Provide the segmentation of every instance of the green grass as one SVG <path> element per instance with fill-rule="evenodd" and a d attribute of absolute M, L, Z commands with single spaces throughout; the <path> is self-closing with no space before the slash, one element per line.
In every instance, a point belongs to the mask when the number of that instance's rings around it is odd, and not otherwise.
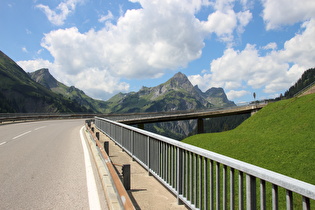
<path fill-rule="evenodd" d="M 275 103 L 271 103 L 267 106 L 245 121 L 238 127 L 233 130 L 219 133 L 205 134 L 200 134 L 184 139 L 183 142 L 187 143 L 215 152 L 259 166 L 315 185 L 315 94 L 311 94 L 303 97 L 280 101 Z"/>

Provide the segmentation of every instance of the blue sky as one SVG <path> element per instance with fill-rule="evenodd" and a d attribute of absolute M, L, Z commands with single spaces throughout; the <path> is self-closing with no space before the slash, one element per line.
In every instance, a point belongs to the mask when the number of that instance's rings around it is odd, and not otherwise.
<path fill-rule="evenodd" d="M 68 86 L 72 85 L 83 90 L 87 94 L 94 98 L 106 100 L 118 92 L 138 91 L 142 86 L 153 87 L 166 81 L 179 71 L 187 75 L 191 82 L 204 91 L 212 87 L 223 87 L 229 99 L 236 102 L 251 101 L 255 91 L 258 99 L 272 98 L 280 95 L 299 79 L 304 70 L 315 67 L 315 1 L 310 0 L 204 0 L 55 0 L 0 0 L 0 49 L 18 63 L 25 71 L 30 72 L 43 68 L 48 68 L 53 76 Z"/>

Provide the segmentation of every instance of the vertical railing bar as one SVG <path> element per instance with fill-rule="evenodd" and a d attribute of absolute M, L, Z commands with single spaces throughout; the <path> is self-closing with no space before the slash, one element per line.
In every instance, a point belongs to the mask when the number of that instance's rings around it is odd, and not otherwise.
<path fill-rule="evenodd" d="M 265 180 L 262 180 L 261 178 L 260 183 L 260 206 L 261 210 L 266 210 L 266 184 Z"/>
<path fill-rule="evenodd" d="M 193 193 L 194 191 L 193 198 L 194 204 L 197 205 L 197 156 L 194 152 L 193 154 L 193 161 L 194 159 L 193 168 L 193 174 L 194 172 L 193 178 L 194 176 L 193 183 L 194 181 L 193 188 Z"/>
<path fill-rule="evenodd" d="M 239 171 L 239 210 L 243 210 L 244 208 L 244 201 L 243 196 L 244 198 L 244 191 L 243 189 L 244 185 L 243 176 L 243 172 Z"/>
<path fill-rule="evenodd" d="M 198 158 L 199 156 L 198 161 L 198 166 L 199 164 L 198 168 L 199 168 L 198 176 L 197 176 L 199 181 L 199 185 L 198 190 L 199 188 L 198 198 L 199 202 L 198 207 L 199 208 L 201 209 L 202 205 L 202 188 L 203 190 L 202 185 L 202 178 L 205 178 L 202 175 L 202 156 L 199 155 Z"/>
<path fill-rule="evenodd" d="M 192 158 L 192 154 L 193 153 L 189 152 L 189 156 L 190 172 L 190 178 L 189 185 L 190 183 L 190 187 L 189 191 L 190 189 L 189 199 L 192 203 L 193 201 L 193 185 L 192 187 L 193 183 L 193 166 L 192 161 L 193 163 Z"/>
<path fill-rule="evenodd" d="M 177 156 L 176 148 L 177 147 L 173 146 L 173 165 L 174 163 L 173 168 L 173 172 L 172 170 L 173 174 L 173 177 L 172 175 L 173 179 L 173 184 L 175 189 L 177 188 L 177 184 L 176 179 L 177 175 L 176 171 L 177 173 L 176 167 L 177 169 L 177 164 L 176 160 L 177 160 L 176 156 Z"/>
<path fill-rule="evenodd" d="M 185 174 L 184 172 L 185 180 L 185 197 L 188 198 L 189 192 L 189 181 L 188 177 L 189 177 L 188 173 L 189 165 L 189 153 L 186 149 L 185 151 Z"/>
<path fill-rule="evenodd" d="M 214 208 L 214 169 L 213 160 L 210 160 L 210 209 L 213 210 Z"/>
<path fill-rule="evenodd" d="M 219 210 L 220 210 L 220 163 L 218 162 L 216 162 L 216 209 Z"/>
<path fill-rule="evenodd" d="M 158 163 L 158 174 L 161 178 L 161 165 L 162 159 L 161 161 L 162 156 L 161 151 L 161 146 L 162 142 L 160 141 L 158 141 L 158 151 L 159 149 L 158 154 L 158 158 L 159 156 Z"/>
<path fill-rule="evenodd" d="M 176 148 L 177 152 L 177 165 L 176 169 L 177 173 L 176 179 L 177 185 L 177 203 L 180 204 L 181 204 L 179 197 L 182 193 L 182 179 L 183 179 L 182 175 L 181 171 L 182 173 L 182 157 L 179 156 L 181 156 L 181 152 L 179 147 Z"/>
<path fill-rule="evenodd" d="M 274 210 L 278 210 L 278 186 L 274 184 L 272 184 L 272 209 Z"/>
<path fill-rule="evenodd" d="M 165 176 L 164 175 L 165 171 L 164 166 L 165 168 L 164 160 L 165 158 L 164 145 L 166 143 L 162 142 L 161 143 L 160 147 L 161 145 L 161 154 L 162 152 L 161 161 L 161 175 L 162 179 L 166 180 L 165 179 Z"/>
<path fill-rule="evenodd" d="M 182 157 L 182 174 L 181 174 L 183 178 L 182 181 L 182 193 L 185 198 L 187 196 L 186 191 L 187 186 L 186 184 L 187 176 L 188 176 L 186 172 L 186 150 L 182 150 L 181 154 L 182 153 L 181 159 Z"/>
<path fill-rule="evenodd" d="M 302 201 L 303 199 L 302 203 L 304 204 L 302 204 L 303 210 L 310 210 L 311 209 L 310 204 L 310 199 L 308 197 L 302 196 Z"/>
<path fill-rule="evenodd" d="M 247 209 L 250 210 L 255 210 L 256 208 L 256 178 L 254 176 L 247 174 L 246 175 L 246 201 Z"/>
<path fill-rule="evenodd" d="M 150 138 L 151 137 L 147 136 L 147 169 L 149 176 L 150 174 L 150 167 L 151 169 L 150 160 Z"/>
<path fill-rule="evenodd" d="M 194 191 L 195 193 L 194 198 L 195 196 L 194 201 L 195 199 L 195 205 L 198 206 L 198 156 L 199 155 L 195 154 L 195 168 L 194 172 L 195 174 L 194 178 L 195 176 L 194 182 L 195 180 L 195 191 Z"/>
<path fill-rule="evenodd" d="M 170 162 L 169 160 L 170 168 L 170 186 L 174 187 L 173 180 L 173 173 L 174 175 L 173 166 L 174 168 L 173 159 L 173 145 L 170 145 L 169 149 L 170 151 L 170 160 L 169 158 Z"/>
<path fill-rule="evenodd" d="M 203 192 L 204 196 L 203 195 L 204 203 L 204 209 L 207 210 L 209 208 L 208 203 L 208 195 L 209 197 L 208 188 L 209 188 L 208 185 L 209 180 L 208 175 L 208 159 L 204 157 L 204 194 Z"/>
<path fill-rule="evenodd" d="M 167 172 L 168 174 L 167 167 L 167 143 L 164 143 L 164 180 L 167 181 Z"/>
<path fill-rule="evenodd" d="M 227 166 L 225 165 L 223 165 L 223 210 L 226 210 L 227 208 Z"/>
<path fill-rule="evenodd" d="M 293 210 L 293 195 L 292 191 L 288 190 L 286 190 L 286 209 L 289 210 Z"/>
<path fill-rule="evenodd" d="M 234 172 L 234 168 L 230 168 L 230 210 L 234 210 L 235 200 L 235 187 L 234 176 L 235 178 Z"/>

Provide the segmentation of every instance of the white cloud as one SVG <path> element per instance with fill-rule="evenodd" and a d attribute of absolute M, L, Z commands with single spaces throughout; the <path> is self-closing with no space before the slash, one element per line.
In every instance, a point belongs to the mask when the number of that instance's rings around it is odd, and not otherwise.
<path fill-rule="evenodd" d="M 249 95 L 250 93 L 249 91 L 243 90 L 238 91 L 234 90 L 230 90 L 230 91 L 226 93 L 227 96 L 229 100 L 233 100 L 237 98 L 239 98 L 246 95 Z"/>
<path fill-rule="evenodd" d="M 26 53 L 28 53 L 28 51 L 26 47 L 22 47 L 22 51 Z"/>
<path fill-rule="evenodd" d="M 195 75 L 188 77 L 192 82 L 205 90 L 213 86 L 218 86 L 222 87 L 228 91 L 229 98 L 233 99 L 234 98 L 239 97 L 245 94 L 244 89 L 258 89 L 262 88 L 265 93 L 272 94 L 285 90 L 295 83 L 304 71 L 315 66 L 315 20 L 312 19 L 303 23 L 301 27 L 301 33 L 297 34 L 289 40 L 285 42 L 283 49 L 277 51 L 277 44 L 272 42 L 261 48 L 265 50 L 268 49 L 272 51 L 262 57 L 259 51 L 259 47 L 248 44 L 242 51 L 231 48 L 226 49 L 221 57 L 212 61 L 210 65 L 210 72 L 205 72 L 201 75 Z"/>
<path fill-rule="evenodd" d="M 307 20 L 311 18 L 315 18 L 315 0 L 289 0 L 291 1 L 285 0 L 262 0 L 264 8 L 262 16 L 266 24 L 266 30 L 274 29 L 278 28 L 283 25 L 290 25 L 298 22 Z"/>
<path fill-rule="evenodd" d="M 99 31 L 91 30 L 84 34 L 79 32 L 77 28 L 60 29 L 46 34 L 42 41 L 42 46 L 48 50 L 54 58 L 56 63 L 63 66 L 66 72 L 70 74 L 75 74 L 89 67 L 97 67 L 101 69 L 106 69 L 114 75 L 123 76 L 129 78 L 141 78 L 155 77 L 162 74 L 166 69 L 176 69 L 179 67 L 184 67 L 191 61 L 200 57 L 203 46 L 204 34 L 200 26 L 200 21 L 194 17 L 194 10 L 198 9 L 199 5 L 195 6 L 187 1 L 186 5 L 175 1 L 167 1 L 163 4 L 159 2 L 141 1 L 143 9 L 133 10 L 127 10 L 124 16 L 119 18 L 116 25 L 111 24 Z"/>
<path fill-rule="evenodd" d="M 277 44 L 274 42 L 270 42 L 272 43 L 268 43 L 266 46 L 262 47 L 263 49 L 268 50 L 273 50 L 277 49 Z"/>
<path fill-rule="evenodd" d="M 54 65 L 50 62 L 46 60 L 40 59 L 35 59 L 37 60 L 20 61 L 17 62 L 17 63 L 21 68 L 27 72 L 32 72 L 42 68 L 46 68 L 51 69 L 53 66 Z"/>
<path fill-rule="evenodd" d="M 302 29 L 304 29 L 303 33 L 296 34 L 296 36 L 286 42 L 285 41 L 284 49 L 280 51 L 280 55 L 282 59 L 287 61 L 289 62 L 296 63 L 305 68 L 313 68 L 315 65 L 315 18 L 305 22 L 302 25 Z"/>
<path fill-rule="evenodd" d="M 127 10 L 117 21 L 115 25 L 106 21 L 114 17 L 109 10 L 107 15 L 99 18 L 99 22 L 107 22 L 103 29 L 96 31 L 92 29 L 82 34 L 76 27 L 54 30 L 44 35 L 41 44 L 53 57 L 52 73 L 62 82 L 84 88 L 86 92 L 94 92 L 91 96 L 100 95 L 95 92 L 102 90 L 107 93 L 125 91 L 129 88 L 128 84 L 120 82 L 120 77 L 129 79 L 154 78 L 160 77 L 166 71 L 186 67 L 188 63 L 200 57 L 204 46 L 204 38 L 214 32 L 222 41 L 233 42 L 233 32 L 241 33 L 252 18 L 252 14 L 247 10 L 234 12 L 234 0 L 219 0 L 214 4 L 205 0 L 134 0 L 131 2 L 138 2 L 143 7 L 139 9 Z M 43 10 L 51 22 L 57 25 L 62 25 L 69 14 L 74 11 L 76 6 L 82 0 L 68 0 L 59 4 L 55 10 L 51 10 L 48 6 L 42 5 L 36 6 Z M 204 6 L 212 6 L 214 12 L 209 15 L 208 20 L 203 22 L 196 18 L 196 13 Z M 93 85 L 81 85 L 89 82 L 92 77 L 99 81 L 97 91 Z M 230 86 L 238 85 L 227 81 Z M 243 0 L 242 5 L 249 4 Z M 109 78 L 114 83 L 108 83 Z M 87 71 L 92 75 L 87 75 Z M 221 84 L 220 80 L 217 84 Z"/>
<path fill-rule="evenodd" d="M 244 28 L 249 22 L 252 18 L 252 13 L 248 10 L 237 12 L 234 11 L 234 4 L 235 0 L 218 0 L 212 5 L 215 10 L 213 13 L 209 14 L 207 21 L 202 22 L 203 29 L 209 33 L 215 33 L 221 40 L 230 44 L 234 38 L 233 34 L 236 29 L 239 34 L 244 33 Z M 245 9 L 247 2 L 241 1 L 241 5 L 242 4 Z"/>
<path fill-rule="evenodd" d="M 106 22 L 106 21 L 114 18 L 114 17 L 111 11 L 108 10 L 108 14 L 106 15 L 99 16 L 101 17 L 97 20 L 100 22 Z"/>
<path fill-rule="evenodd" d="M 41 4 L 36 5 L 36 7 L 42 10 L 45 14 L 50 22 L 55 25 L 59 26 L 64 24 L 64 22 L 70 13 L 74 12 L 75 8 L 78 3 L 82 2 L 82 0 L 65 0 L 65 1 L 60 3 L 56 8 L 55 10 L 50 9 L 49 6 Z"/>

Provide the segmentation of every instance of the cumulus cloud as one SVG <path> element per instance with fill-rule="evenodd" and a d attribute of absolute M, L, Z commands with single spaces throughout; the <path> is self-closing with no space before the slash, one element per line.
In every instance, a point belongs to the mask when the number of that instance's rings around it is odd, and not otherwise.
<path fill-rule="evenodd" d="M 216 12 L 209 14 L 207 21 L 202 22 L 203 29 L 209 33 L 214 33 L 223 41 L 228 43 L 232 42 L 234 38 L 233 34 L 236 29 L 239 34 L 244 33 L 244 27 L 249 23 L 252 18 L 252 13 L 248 10 L 241 11 L 237 12 L 234 11 L 234 0 L 219 0 L 212 4 Z M 246 8 L 247 2 L 242 1 L 243 7 Z"/>
<path fill-rule="evenodd" d="M 36 5 L 36 8 L 38 8 L 44 12 L 50 22 L 55 25 L 59 26 L 64 24 L 64 22 L 70 13 L 74 12 L 75 8 L 78 3 L 82 2 L 82 0 L 67 0 L 63 2 L 62 2 L 57 6 L 55 10 L 50 9 L 49 6 L 41 4 Z"/>
<path fill-rule="evenodd" d="M 315 0 L 289 0 L 291 1 L 285 0 L 264 0 L 262 1 L 264 9 L 262 15 L 266 25 L 266 29 L 269 30 L 278 28 L 283 25 L 289 25 L 293 24 L 297 22 L 308 20 L 311 18 L 315 18 L 315 12 L 314 14 L 315 6 Z"/>
<path fill-rule="evenodd" d="M 41 59 L 35 59 L 37 60 L 20 61 L 17 62 L 17 64 L 27 72 L 32 72 L 39 69 L 43 68 L 47 68 L 49 69 L 53 67 L 53 64 L 47 60 Z"/>
<path fill-rule="evenodd" d="M 229 99 L 230 100 L 234 100 L 235 98 L 239 98 L 243 96 L 251 94 L 249 91 L 243 90 L 235 91 L 237 90 L 230 90 L 230 91 L 226 93 L 226 94 Z"/>
<path fill-rule="evenodd" d="M 277 49 L 277 44 L 274 42 L 270 42 L 272 43 L 269 43 L 265 46 L 262 47 L 263 49 L 268 50 L 273 50 Z"/>
<path fill-rule="evenodd" d="M 114 18 L 114 17 L 111 11 L 108 10 L 108 14 L 106 15 L 99 16 L 101 17 L 97 20 L 100 22 L 106 22 L 106 21 Z"/>
<path fill-rule="evenodd" d="M 128 10 L 112 24 L 108 20 L 114 18 L 112 12 L 108 10 L 108 14 L 99 18 L 99 22 L 105 22 L 106 26 L 99 30 L 92 29 L 82 34 L 77 27 L 54 30 L 44 35 L 41 46 L 53 56 L 52 71 L 56 77 L 67 84 L 71 83 L 79 87 L 85 82 L 93 81 L 92 76 L 99 81 L 97 90 L 91 85 L 84 86 L 84 90 L 91 90 L 91 96 L 99 95 L 97 91 L 102 90 L 108 93 L 115 91 L 127 91 L 129 87 L 126 83 L 120 82 L 120 78 L 134 79 L 159 77 L 169 70 L 175 70 L 179 68 L 185 68 L 189 62 L 197 59 L 201 56 L 205 38 L 213 32 L 224 42 L 232 42 L 234 38 L 234 33 L 241 33 L 252 17 L 251 11 L 244 9 L 238 12 L 234 12 L 234 0 L 219 0 L 214 3 L 206 0 L 134 0 L 130 2 L 137 2 L 141 5 L 140 9 Z M 42 9 L 52 23 L 56 25 L 62 25 L 70 13 L 74 11 L 76 6 L 81 0 L 66 0 L 58 5 L 54 10 L 44 5 L 37 5 L 38 8 Z M 206 21 L 200 21 L 195 15 L 204 6 L 212 7 L 213 11 Z M 43 61 L 34 60 L 28 65 L 34 65 Z M 241 5 L 245 7 L 248 1 L 242 0 Z M 96 71 L 102 76 L 97 76 Z M 22 65 L 27 66 L 26 61 Z M 113 81 L 113 85 L 107 81 Z"/>
<path fill-rule="evenodd" d="M 241 96 L 246 93 L 245 89 L 257 89 L 262 88 L 265 93 L 274 94 L 279 91 L 283 91 L 290 87 L 301 75 L 307 69 L 314 67 L 315 63 L 315 20 L 312 19 L 303 23 L 301 29 L 301 33 L 297 34 L 289 40 L 285 42 L 283 49 L 277 50 L 277 45 L 274 43 L 270 43 L 260 49 L 266 50 L 267 49 L 272 51 L 263 56 L 260 54 L 259 47 L 249 44 L 242 50 L 236 50 L 232 48 L 226 49 L 221 57 L 214 60 L 210 63 L 210 71 L 204 72 L 200 75 L 194 75 L 189 77 L 193 84 L 203 88 L 205 90 L 213 86 L 218 86 L 222 87 L 228 91 L 228 97 L 235 98 Z"/>
<path fill-rule="evenodd" d="M 22 47 L 22 51 L 26 53 L 28 53 L 28 51 L 26 47 Z"/>

